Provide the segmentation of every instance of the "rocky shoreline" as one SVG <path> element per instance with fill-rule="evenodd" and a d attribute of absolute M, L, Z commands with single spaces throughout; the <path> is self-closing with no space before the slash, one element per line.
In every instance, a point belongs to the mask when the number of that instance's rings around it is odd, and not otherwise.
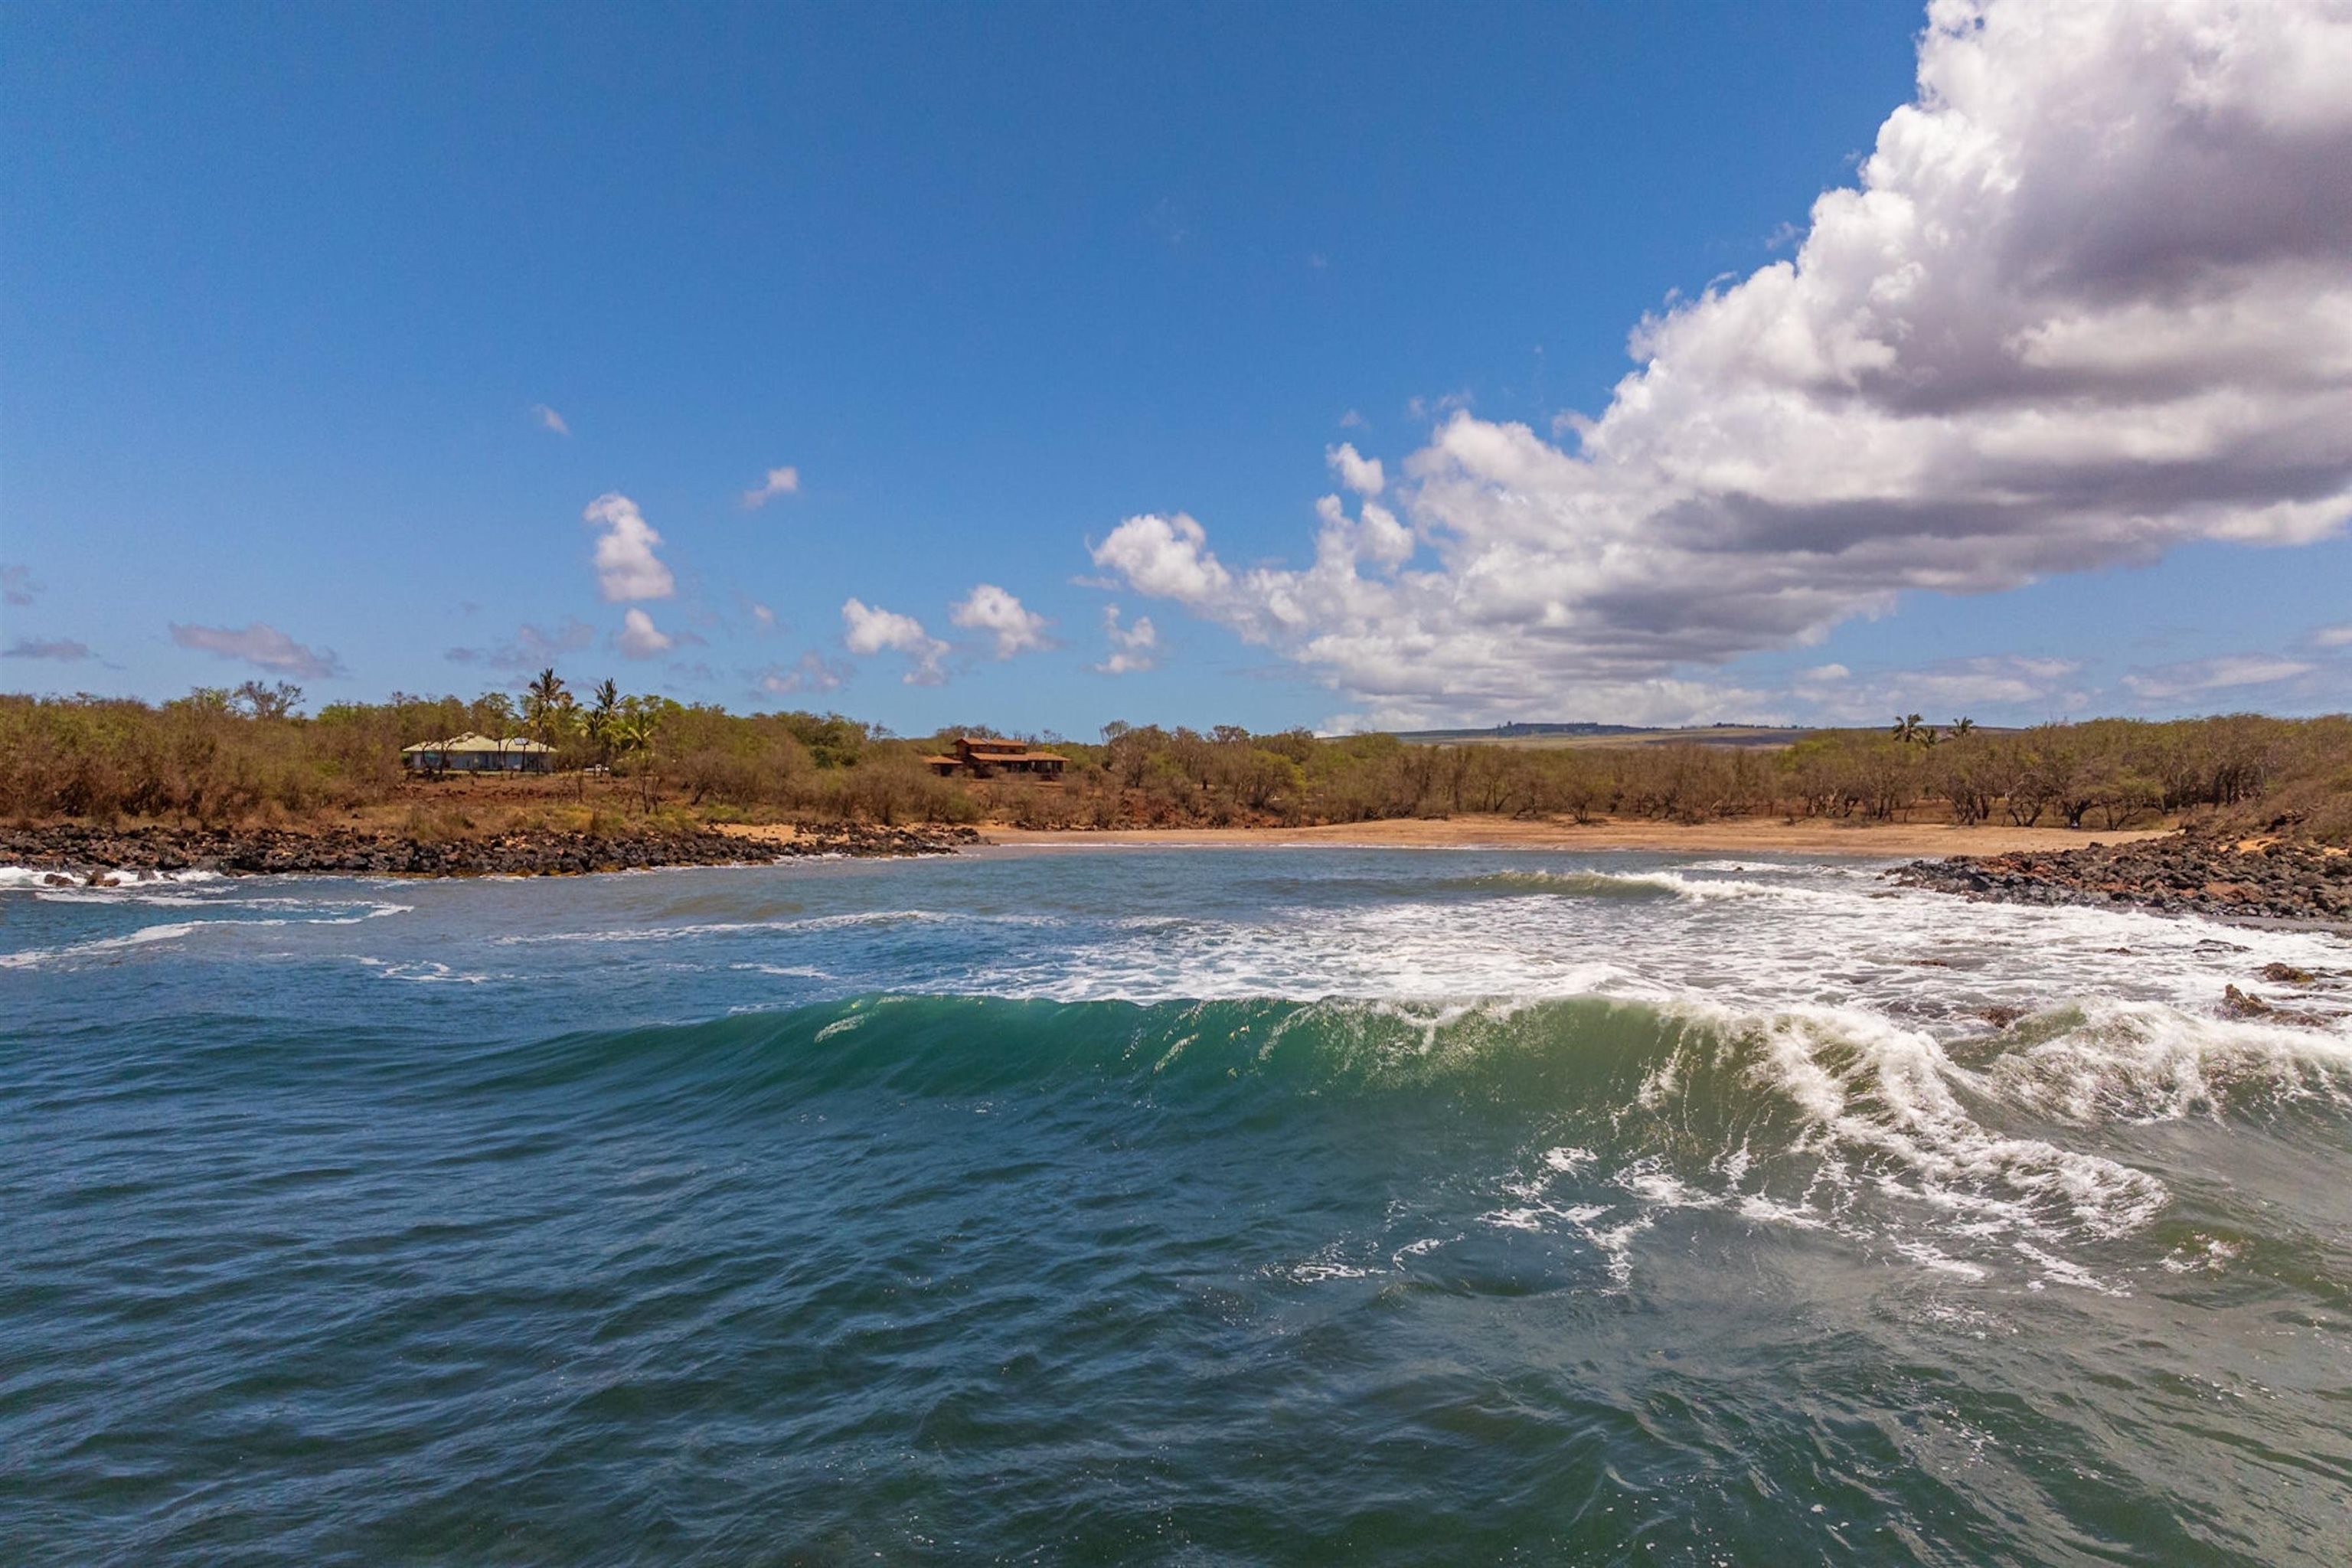
<path fill-rule="evenodd" d="M 2235 920 L 2297 921 L 2352 928 L 2352 852 L 2286 839 L 2242 844 L 2221 839 L 2171 836 L 2112 846 L 2093 842 L 2081 847 L 1913 862 L 1890 872 L 1897 882 L 1973 899 L 2044 905 L 2096 905 Z"/>
<path fill-rule="evenodd" d="M 429 840 L 345 830 L 107 828 L 76 826 L 0 829 L 0 864 L 28 868 L 54 885 L 96 884 L 199 869 L 226 875 L 326 874 L 409 876 L 562 875 L 668 867 L 756 863 L 819 856 L 879 858 L 953 853 L 979 838 L 969 826 L 880 827 L 858 824 L 830 824 L 803 830 L 789 841 L 756 841 L 719 832 L 652 829 L 614 836 L 533 829 L 472 838 Z"/>

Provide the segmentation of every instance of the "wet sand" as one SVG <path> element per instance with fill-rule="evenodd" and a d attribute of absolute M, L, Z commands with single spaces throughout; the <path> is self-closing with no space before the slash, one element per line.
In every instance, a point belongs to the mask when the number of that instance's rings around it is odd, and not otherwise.
<path fill-rule="evenodd" d="M 1934 858 L 2076 848 L 2095 841 L 2113 845 L 2161 836 L 2164 828 L 2099 832 L 1998 825 L 1903 824 L 1759 818 L 1726 820 L 1692 826 L 1642 820 L 1603 819 L 1581 826 L 1567 820 L 1468 815 L 1438 820 L 1396 819 L 1318 826 L 1041 831 L 983 824 L 982 842 L 999 846 L 1082 847 L 1303 846 L 1418 848 L 1496 847 L 1565 850 L 1633 850 L 1682 854 L 1793 854 L 1887 858 Z"/>

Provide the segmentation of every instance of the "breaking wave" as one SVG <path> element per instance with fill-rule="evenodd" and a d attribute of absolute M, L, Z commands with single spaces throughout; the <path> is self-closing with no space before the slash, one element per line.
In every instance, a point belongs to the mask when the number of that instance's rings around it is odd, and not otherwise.
<path fill-rule="evenodd" d="M 738 1118 L 843 1092 L 1036 1101 L 1109 1093 L 1155 1116 L 1200 1119 L 1203 1137 L 1287 1118 L 1360 1113 L 1475 1129 L 1480 1165 L 1449 1175 L 1488 1189 L 1482 1225 L 1581 1240 L 1626 1274 L 1641 1235 L 1670 1210 L 1712 1210 L 1748 1224 L 1835 1230 L 1918 1266 L 1976 1276 L 2023 1268 L 2037 1280 L 2112 1289 L 2084 1250 L 2144 1231 L 2170 1201 L 2165 1182 L 2096 1135 L 2118 1125 L 2197 1117 L 2230 1122 L 2294 1108 L 2352 1114 L 2352 1042 L 2332 1034 L 2189 1016 L 2154 1005 L 2066 1008 L 2029 1019 L 1960 1059 L 1933 1035 L 1861 1010 L 1806 1005 L 1768 1014 L 1612 998 L 1436 1005 L 1350 1001 L 1075 1002 L 880 994 L 772 1014 L 656 1028 L 570 1036 L 513 1047 L 501 1064 L 502 1088 L 618 1075 L 668 1103 L 692 1085 Z"/>

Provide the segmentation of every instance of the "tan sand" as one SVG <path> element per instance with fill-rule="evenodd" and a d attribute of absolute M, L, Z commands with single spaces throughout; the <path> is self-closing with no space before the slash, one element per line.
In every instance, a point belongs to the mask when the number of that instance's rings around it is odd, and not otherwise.
<path fill-rule="evenodd" d="M 2114 844 L 2160 836 L 2166 829 L 2075 832 L 2053 827 L 2021 828 L 2006 825 L 1873 824 L 1816 820 L 1787 823 L 1776 818 L 1738 819 L 1687 826 L 1643 820 L 1608 819 L 1580 826 L 1567 820 L 1466 815 L 1441 820 L 1402 819 L 1297 828 L 1209 828 L 1039 831 L 984 824 L 983 841 L 1001 846 L 1087 847 L 1297 846 L 1433 848 L 1501 847 L 1532 849 L 1636 850 L 1691 854 L 1790 854 L 1914 858 L 2079 847 L 2094 841 Z"/>
<path fill-rule="evenodd" d="M 710 831 L 755 843 L 787 845 L 794 842 L 803 837 L 801 830 L 793 825 L 718 823 L 707 824 Z"/>

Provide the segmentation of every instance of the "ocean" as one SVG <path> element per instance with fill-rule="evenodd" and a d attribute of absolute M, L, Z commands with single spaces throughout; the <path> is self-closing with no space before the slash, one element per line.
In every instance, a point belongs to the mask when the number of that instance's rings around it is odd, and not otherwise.
<path fill-rule="evenodd" d="M 1982 906 L 1892 887 L 1871 865 L 1495 851 L 1073 847 L 908 861 L 830 861 L 546 880 L 189 879 L 108 889 L 0 888 L 0 1560 L 28 1563 L 2340 1563 L 2352 1559 L 2352 1036 L 2342 938 L 2100 910 Z M 2315 1024 L 2221 1016 L 2225 984 L 2288 1001 L 2267 964 L 2314 972 Z"/>

